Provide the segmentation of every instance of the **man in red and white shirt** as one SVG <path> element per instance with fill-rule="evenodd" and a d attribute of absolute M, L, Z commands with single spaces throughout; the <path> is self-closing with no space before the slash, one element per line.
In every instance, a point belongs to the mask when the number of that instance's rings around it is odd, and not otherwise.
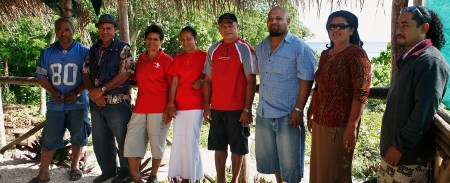
<path fill-rule="evenodd" d="M 204 73 L 204 116 L 205 120 L 210 122 L 210 129 L 208 139 L 208 150 L 215 150 L 215 157 L 217 177 L 218 183 L 225 183 L 225 164 L 228 154 L 228 145 L 230 145 L 233 178 L 230 182 L 235 183 L 239 174 L 243 156 L 249 152 L 248 147 L 248 140 L 249 130 L 248 125 L 252 123 L 252 117 L 251 108 L 255 91 L 255 74 L 257 74 L 256 57 L 253 48 L 246 42 L 238 37 L 237 32 L 239 27 L 236 16 L 230 13 L 225 13 L 218 18 L 219 30 L 223 40 L 211 46 L 208 52 L 205 64 Z"/>

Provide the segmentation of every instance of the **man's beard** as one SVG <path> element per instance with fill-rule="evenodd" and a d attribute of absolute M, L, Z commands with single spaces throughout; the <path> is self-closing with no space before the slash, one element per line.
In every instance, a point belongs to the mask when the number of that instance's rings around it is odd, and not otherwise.
<path fill-rule="evenodd" d="M 273 30 L 269 29 L 269 35 L 272 37 L 278 37 L 282 36 L 285 32 L 286 34 L 287 29 L 282 30 L 280 29 Z"/>
<path fill-rule="evenodd" d="M 283 31 L 277 30 L 269 30 L 269 33 L 271 37 L 279 37 L 283 35 L 286 31 L 287 30 L 281 30 Z"/>

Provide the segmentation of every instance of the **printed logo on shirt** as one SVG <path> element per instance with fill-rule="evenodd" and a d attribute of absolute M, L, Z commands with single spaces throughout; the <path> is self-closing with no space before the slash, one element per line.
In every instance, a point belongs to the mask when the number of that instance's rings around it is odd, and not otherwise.
<path fill-rule="evenodd" d="M 154 62 L 154 67 L 158 69 L 160 66 L 160 65 L 157 61 L 155 64 Z"/>
<path fill-rule="evenodd" d="M 227 61 L 230 60 L 230 56 L 219 56 L 218 59 L 221 60 Z"/>

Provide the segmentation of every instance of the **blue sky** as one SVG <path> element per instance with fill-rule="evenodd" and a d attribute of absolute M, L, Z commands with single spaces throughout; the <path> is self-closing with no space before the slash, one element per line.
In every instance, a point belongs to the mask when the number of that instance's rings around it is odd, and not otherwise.
<path fill-rule="evenodd" d="M 392 0 L 366 0 L 363 8 L 356 7 L 355 0 L 350 0 L 353 1 L 346 6 L 343 6 L 339 9 L 347 10 L 353 13 L 358 17 L 359 21 L 359 26 L 358 31 L 362 40 L 365 42 L 386 42 L 390 41 L 391 10 Z M 310 10 L 306 9 L 304 13 L 301 11 L 299 17 L 301 22 L 312 31 L 315 35 L 315 37 L 306 40 L 308 41 L 321 42 L 325 42 L 329 40 L 325 27 L 327 17 L 331 13 L 330 8 L 330 4 L 326 1 L 322 1 L 323 3 L 321 8 L 321 12 L 319 17 L 317 17 L 317 6 L 311 8 Z M 377 1 L 381 1 L 381 4 L 377 6 Z M 332 10 L 336 11 L 337 9 Z"/>

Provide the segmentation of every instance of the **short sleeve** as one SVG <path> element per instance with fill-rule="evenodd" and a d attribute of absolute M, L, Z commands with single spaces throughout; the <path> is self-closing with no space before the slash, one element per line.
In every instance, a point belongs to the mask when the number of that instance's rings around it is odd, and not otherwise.
<path fill-rule="evenodd" d="M 90 62 L 90 54 L 91 52 L 89 51 L 86 56 L 85 59 L 85 61 L 83 65 L 83 71 L 82 69 L 83 74 L 89 74 L 90 72 L 89 68 Z"/>
<path fill-rule="evenodd" d="M 46 63 L 45 54 L 45 50 L 41 52 L 36 68 L 35 77 L 38 78 L 43 78 L 48 76 L 48 66 L 49 68 L 47 61 Z"/>
<path fill-rule="evenodd" d="M 212 52 L 213 54 L 211 47 L 207 54 L 204 68 L 203 73 L 211 77 L 212 69 Z"/>
<path fill-rule="evenodd" d="M 135 63 L 133 57 L 131 53 L 131 48 L 129 45 L 125 45 L 120 54 L 121 61 L 119 67 L 119 72 L 129 72 L 132 74 L 134 73 L 135 69 Z"/>
<path fill-rule="evenodd" d="M 169 86 L 171 85 L 173 76 L 172 76 L 169 74 L 170 70 L 173 65 L 173 60 L 169 55 L 165 55 L 168 57 L 166 58 L 165 59 L 165 63 L 164 67 L 166 75 L 167 80 L 169 84 Z"/>
<path fill-rule="evenodd" d="M 258 74 L 257 61 L 256 55 L 254 50 L 253 49 L 253 48 L 246 44 L 245 51 L 245 56 L 242 61 L 243 63 L 245 75 L 256 74 Z"/>
<path fill-rule="evenodd" d="M 180 62 L 180 58 L 179 57 L 181 56 L 176 55 L 178 56 L 175 56 L 170 67 L 168 71 L 168 74 L 173 77 L 179 77 L 179 74 L 180 68 L 179 68 L 181 64 L 178 62 Z"/>
<path fill-rule="evenodd" d="M 301 50 L 297 56 L 296 63 L 297 61 L 297 77 L 303 80 L 313 81 L 314 79 L 314 75 L 317 63 L 317 61 L 314 53 L 312 49 L 304 43 L 300 41 L 301 46 L 297 49 Z"/>

